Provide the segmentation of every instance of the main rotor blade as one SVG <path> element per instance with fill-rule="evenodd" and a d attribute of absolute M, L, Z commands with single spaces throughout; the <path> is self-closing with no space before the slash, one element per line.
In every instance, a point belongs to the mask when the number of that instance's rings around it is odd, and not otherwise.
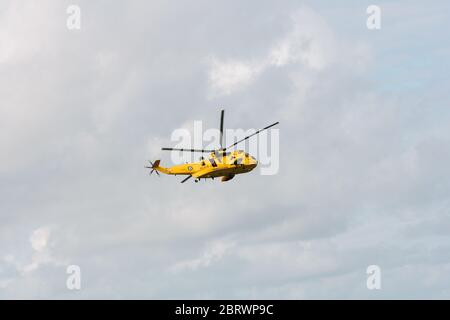
<path fill-rule="evenodd" d="M 224 110 L 221 110 L 220 128 L 220 147 L 222 150 L 223 146 L 223 132 L 224 116 Z"/>
<path fill-rule="evenodd" d="M 192 152 L 196 152 L 207 153 L 214 152 L 217 150 L 213 150 L 197 149 L 193 149 L 175 148 L 163 148 L 160 150 L 167 151 L 181 151 Z"/>
<path fill-rule="evenodd" d="M 226 150 L 246 140 L 253 136 L 258 134 L 263 131 L 272 127 L 280 123 L 278 122 L 276 122 L 264 128 L 259 130 L 252 134 L 246 137 L 241 140 L 238 141 L 231 145 L 224 149 Z"/>
<path fill-rule="evenodd" d="M 185 182 L 193 176 L 191 175 L 188 176 L 188 177 L 181 181 L 181 183 L 184 183 Z"/>

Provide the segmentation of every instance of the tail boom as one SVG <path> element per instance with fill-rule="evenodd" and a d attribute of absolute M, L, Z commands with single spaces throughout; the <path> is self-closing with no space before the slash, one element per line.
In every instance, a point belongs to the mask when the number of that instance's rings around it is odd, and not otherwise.
<path fill-rule="evenodd" d="M 160 161 L 159 159 L 153 162 L 153 163 L 150 161 L 151 166 L 146 166 L 146 168 L 152 169 L 151 172 L 156 171 L 157 173 L 160 172 L 166 174 L 171 174 L 170 170 L 168 168 L 162 167 L 160 165 Z"/>

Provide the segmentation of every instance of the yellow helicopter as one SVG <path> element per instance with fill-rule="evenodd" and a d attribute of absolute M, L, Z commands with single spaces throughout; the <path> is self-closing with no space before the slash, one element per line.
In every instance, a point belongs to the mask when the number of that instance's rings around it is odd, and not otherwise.
<path fill-rule="evenodd" d="M 161 148 L 165 151 L 180 151 L 206 153 L 210 153 L 209 158 L 201 157 L 199 162 L 188 163 L 165 168 L 160 165 L 160 159 L 153 162 L 149 161 L 150 165 L 144 167 L 150 169 L 150 176 L 154 171 L 160 176 L 159 172 L 171 175 L 188 175 L 185 179 L 180 182 L 183 183 L 193 177 L 196 183 L 202 179 L 221 177 L 222 182 L 228 181 L 234 178 L 235 175 L 249 172 L 255 168 L 258 163 L 256 159 L 244 151 L 240 150 L 229 152 L 227 150 L 257 134 L 280 123 L 278 122 L 274 123 L 236 142 L 223 149 L 223 132 L 224 110 L 221 110 L 220 129 L 220 148 L 215 150 L 175 148 Z"/>

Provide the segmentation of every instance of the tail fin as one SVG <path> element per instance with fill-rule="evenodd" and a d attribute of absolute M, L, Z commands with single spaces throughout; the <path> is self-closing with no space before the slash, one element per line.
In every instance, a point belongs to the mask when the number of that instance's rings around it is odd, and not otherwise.
<path fill-rule="evenodd" d="M 153 163 L 152 168 L 154 169 L 158 168 L 160 163 L 160 160 L 157 160 Z"/>
<path fill-rule="evenodd" d="M 158 171 L 159 166 L 160 162 L 160 160 L 156 160 L 153 164 L 149 159 L 149 162 L 151 166 L 145 166 L 145 168 L 151 169 L 150 173 L 149 173 L 150 175 L 155 171 L 158 176 L 160 175 Z"/>

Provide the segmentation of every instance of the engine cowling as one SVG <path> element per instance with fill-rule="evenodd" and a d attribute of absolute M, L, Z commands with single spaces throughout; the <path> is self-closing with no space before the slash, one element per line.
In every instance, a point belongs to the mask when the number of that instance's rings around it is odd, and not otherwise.
<path fill-rule="evenodd" d="M 234 174 L 230 174 L 232 175 L 223 176 L 221 179 L 222 182 L 228 181 L 234 178 L 235 175 Z"/>

